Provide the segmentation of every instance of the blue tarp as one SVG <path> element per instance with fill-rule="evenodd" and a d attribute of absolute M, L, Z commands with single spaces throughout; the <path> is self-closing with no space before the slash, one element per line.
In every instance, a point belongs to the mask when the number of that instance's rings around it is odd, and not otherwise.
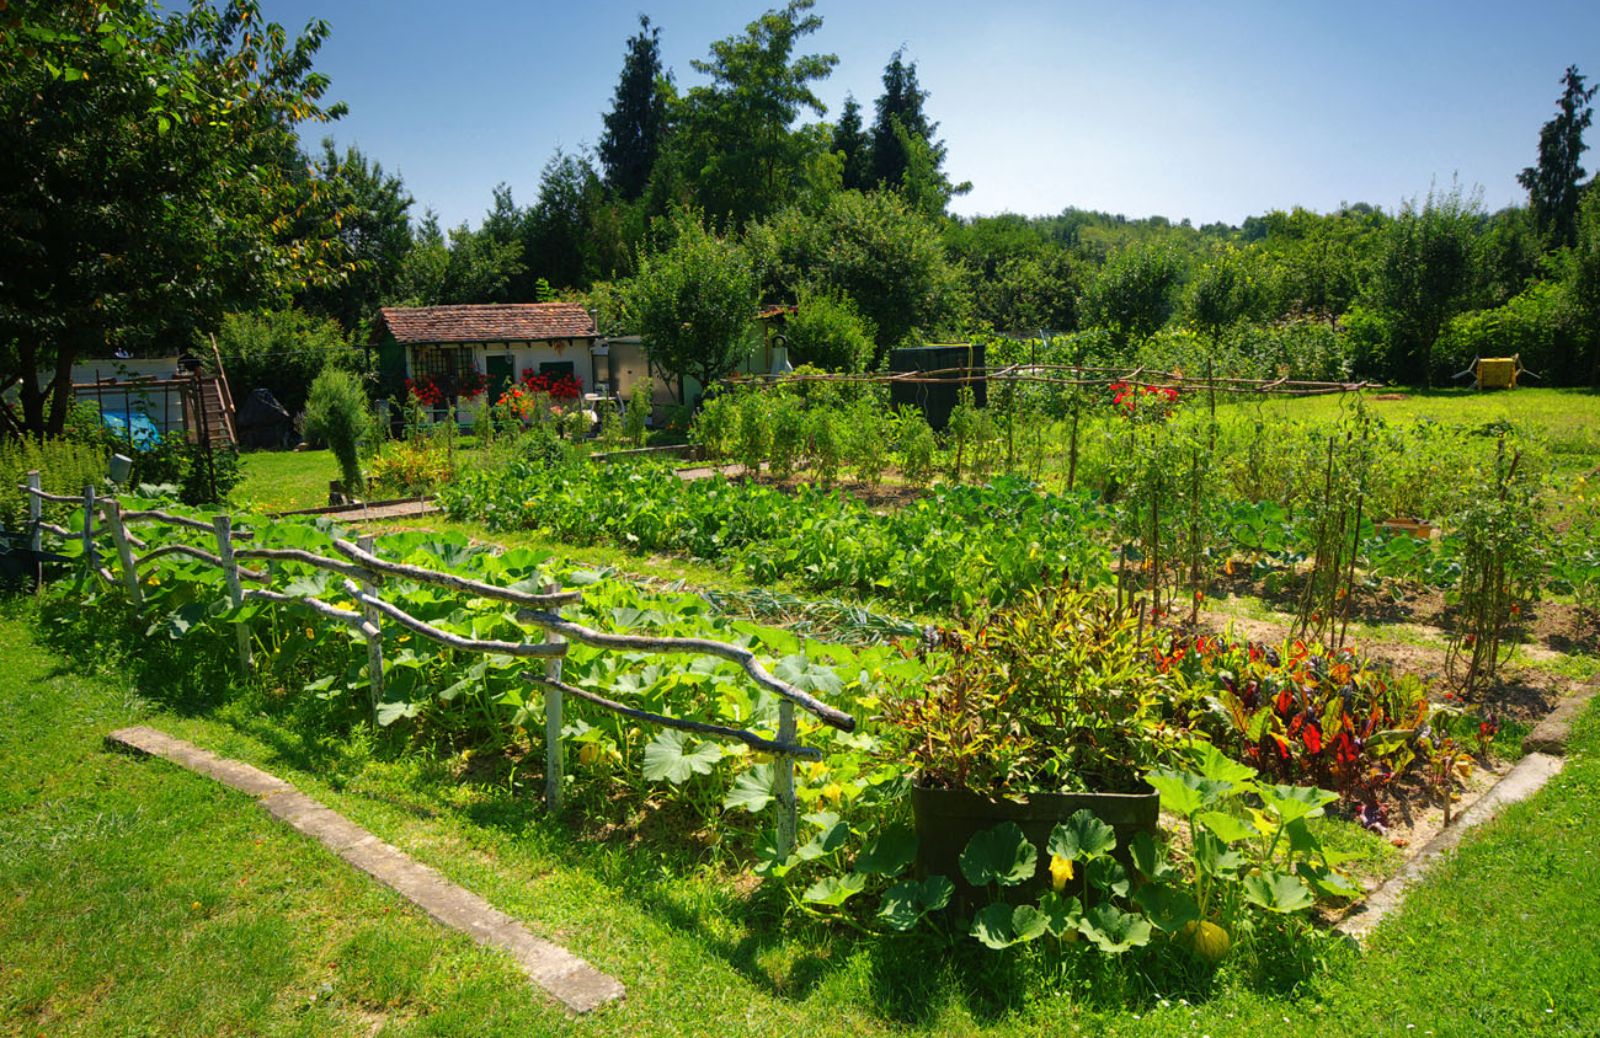
<path fill-rule="evenodd" d="M 133 446 L 140 451 L 148 451 L 156 447 L 161 441 L 160 433 L 149 416 L 141 412 L 134 412 L 131 416 Z M 130 419 L 129 413 L 124 411 L 101 411 L 101 418 L 110 431 L 119 439 L 126 442 L 129 436 L 128 430 Z"/>

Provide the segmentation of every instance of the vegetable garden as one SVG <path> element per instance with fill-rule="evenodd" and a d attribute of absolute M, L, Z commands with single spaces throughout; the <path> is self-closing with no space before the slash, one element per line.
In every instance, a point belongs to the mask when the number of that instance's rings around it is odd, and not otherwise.
<path fill-rule="evenodd" d="M 1582 630 L 1595 616 L 1597 512 L 1561 447 L 1519 428 L 1388 424 L 1352 393 L 1332 423 L 1268 424 L 1263 406 L 1128 378 L 1091 386 L 996 381 L 987 409 L 960 402 L 943 434 L 886 402 L 880 385 L 802 376 L 773 385 L 735 385 L 706 403 L 690 435 L 715 460 L 738 459 L 744 472 L 688 480 L 660 461 L 593 463 L 532 416 L 439 492 L 450 513 L 493 532 L 518 530 L 731 566 L 775 600 L 823 592 L 918 616 L 923 626 L 846 609 L 825 641 L 752 619 L 721 593 L 643 587 L 608 569 L 575 567 L 547 550 L 496 550 L 458 534 L 405 531 L 356 542 L 326 519 L 274 520 L 209 514 L 130 494 L 77 498 L 29 489 L 37 530 L 60 539 L 50 600 L 65 624 L 82 615 L 279 691 L 300 722 L 328 733 L 370 731 L 389 752 L 455 753 L 498 762 L 508 790 L 533 795 L 581 831 L 640 828 L 653 818 L 719 869 L 755 876 L 774 918 L 867 942 L 933 942 L 952 955 L 1018 955 L 1044 969 L 1046 989 L 1110 969 L 1137 990 L 1201 992 L 1219 971 L 1248 986 L 1281 984 L 1281 962 L 1316 962 L 1334 920 L 1393 867 L 1380 836 L 1418 810 L 1444 813 L 1511 755 L 1530 715 L 1506 715 L 1496 671 L 1547 605 Z M 1444 674 L 1424 675 L 1367 658 L 1352 637 L 1374 610 L 1405 607 L 1434 595 L 1449 641 Z M 1270 638 L 1218 629 L 1214 599 L 1257 594 L 1293 619 Z"/>

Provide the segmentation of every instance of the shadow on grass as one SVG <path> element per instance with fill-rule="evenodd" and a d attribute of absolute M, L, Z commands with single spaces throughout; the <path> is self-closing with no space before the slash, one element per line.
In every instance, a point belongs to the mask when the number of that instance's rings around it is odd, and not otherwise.
<path fill-rule="evenodd" d="M 531 845 L 566 868 L 592 877 L 668 930 L 687 935 L 759 991 L 786 1001 L 803 1002 L 839 971 L 859 969 L 875 1015 L 901 1026 L 928 1025 L 948 1007 L 959 1007 L 980 1023 L 1003 1020 L 1043 995 L 1069 998 L 1093 1011 L 1139 1011 L 1163 997 L 1202 1003 L 1219 990 L 1216 976 L 1170 942 L 1113 958 L 1075 942 L 992 953 L 966 937 L 964 922 L 947 918 L 911 934 L 863 935 L 791 910 L 791 894 L 775 882 L 745 883 L 756 822 L 724 819 L 713 838 L 699 813 L 677 801 L 662 809 L 641 808 L 638 796 L 611 795 L 598 781 L 573 790 L 567 819 L 550 819 L 537 800 L 543 777 L 535 755 L 479 754 L 496 762 L 467 772 L 478 798 L 463 807 L 448 806 L 451 786 L 462 781 L 436 754 L 424 754 L 423 764 L 405 769 L 397 792 L 362 788 L 355 794 L 423 818 L 451 812 L 477 828 Z M 132 680 L 143 696 L 178 715 L 218 719 L 264 746 L 272 759 L 341 788 L 369 762 L 399 762 L 418 748 L 398 732 L 372 741 L 364 707 L 345 694 L 329 701 L 300 693 L 292 661 L 253 680 L 240 680 L 232 639 L 146 636 L 145 626 L 124 607 L 104 600 L 91 618 L 65 605 L 41 609 L 42 640 L 79 670 L 114 672 Z M 1280 934 L 1268 934 L 1247 975 L 1236 970 L 1233 982 L 1280 996 L 1298 991 L 1324 966 L 1322 957 Z M 706 882 L 708 860 L 718 879 Z"/>

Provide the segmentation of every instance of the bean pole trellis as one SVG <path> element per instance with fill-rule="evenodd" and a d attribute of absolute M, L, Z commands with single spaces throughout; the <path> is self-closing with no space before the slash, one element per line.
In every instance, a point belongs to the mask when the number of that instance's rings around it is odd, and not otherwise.
<path fill-rule="evenodd" d="M 1107 387 L 1119 383 L 1134 387 L 1186 389 L 1241 394 L 1264 394 L 1282 396 L 1310 396 L 1346 393 L 1381 387 L 1381 383 L 1362 380 L 1350 382 L 1291 379 L 1287 376 L 1269 379 L 1185 375 L 1179 372 L 1166 373 L 1139 367 L 1133 369 L 1019 362 L 1002 366 L 962 366 L 906 372 L 829 373 L 733 374 L 722 380 L 727 385 L 767 387 L 804 382 L 959 385 L 986 380 L 1024 382 L 1075 387 Z"/>
<path fill-rule="evenodd" d="M 798 743 L 797 705 L 827 725 L 849 733 L 857 726 L 854 718 L 770 673 L 750 649 L 716 640 L 600 631 L 562 617 L 560 607 L 582 602 L 581 592 L 549 585 L 543 593 L 532 593 L 378 557 L 372 537 L 331 539 L 341 558 L 331 558 L 301 549 L 252 546 L 253 532 L 235 527 L 231 516 L 219 513 L 210 523 L 156 509 L 124 511 L 115 496 L 97 496 L 94 485 L 86 485 L 81 497 L 44 493 L 36 470 L 20 488 L 28 495 L 30 515 L 29 546 L 37 554 L 45 531 L 64 539 L 81 539 L 86 570 L 108 586 L 120 587 L 136 612 L 144 606 L 139 570 L 165 555 L 182 555 L 222 570 L 233 607 L 252 601 L 305 608 L 356 631 L 368 644 L 370 703 L 375 715 L 383 696 L 383 622 L 390 621 L 419 636 L 460 651 L 514 656 L 543 662 L 541 671 L 524 671 L 524 679 L 543 690 L 546 713 L 546 805 L 551 812 L 559 811 L 564 761 L 561 736 L 564 701 L 569 696 L 644 723 L 735 741 L 774 756 L 779 850 L 786 855 L 794 848 L 797 808 L 793 782 L 795 759 L 821 760 L 821 751 Z M 778 725 L 774 739 L 742 729 L 688 720 L 636 709 L 561 680 L 561 663 L 571 643 L 610 650 L 712 656 L 737 664 L 753 683 L 778 695 Z M 542 629 L 542 641 L 514 641 L 471 638 L 439 629 L 380 597 L 379 588 L 390 578 L 516 605 L 518 621 Z M 313 597 L 287 594 L 259 584 L 270 584 L 273 573 L 244 566 L 240 562 L 297 563 L 343 576 L 342 588 L 356 608 L 346 609 Z M 152 547 L 129 528 L 136 523 L 155 523 L 214 536 L 216 552 L 181 542 Z M 83 509 L 82 529 L 74 530 L 43 520 L 44 502 L 73 505 Z M 235 621 L 240 665 L 248 671 L 254 667 L 249 621 Z M 117 571 L 102 565 L 97 533 L 108 532 L 115 549 Z"/>

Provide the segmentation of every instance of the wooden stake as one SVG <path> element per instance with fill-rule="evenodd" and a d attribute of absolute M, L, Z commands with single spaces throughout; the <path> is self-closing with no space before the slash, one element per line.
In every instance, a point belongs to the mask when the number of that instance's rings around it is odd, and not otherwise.
<path fill-rule="evenodd" d="M 242 606 L 244 599 L 239 574 L 239 568 L 234 556 L 232 542 L 231 517 L 225 514 L 214 517 L 213 524 L 218 545 L 218 552 L 229 591 L 231 604 L 236 609 Z M 247 672 L 254 668 L 250 629 L 246 622 L 235 623 L 235 628 L 241 665 Z"/>
<path fill-rule="evenodd" d="M 558 814 L 561 806 L 564 761 L 562 740 L 563 718 L 563 692 L 547 685 L 544 692 L 547 751 L 546 786 L 545 798 L 548 812 Z M 553 656 L 545 661 L 545 676 L 550 681 L 559 683 L 562 673 L 562 656 Z M 549 642 L 558 644 L 565 641 L 565 637 L 554 631 L 547 631 L 546 637 Z M 546 592 L 553 594 L 560 590 L 560 586 L 551 581 L 546 586 Z"/>
<path fill-rule="evenodd" d="M 787 754 L 780 754 L 775 761 L 775 794 L 778 805 L 777 832 L 777 848 L 780 859 L 786 858 L 793 852 L 797 827 L 797 806 L 794 788 L 794 758 Z M 794 746 L 797 736 L 794 703 L 786 698 L 779 702 L 779 722 L 777 742 Z"/>
<path fill-rule="evenodd" d="M 27 474 L 27 485 L 33 493 L 27 493 L 30 525 L 29 539 L 30 549 L 36 553 L 42 550 L 42 533 L 41 529 L 43 501 L 37 492 L 41 491 L 41 476 L 39 470 L 30 470 Z"/>
<path fill-rule="evenodd" d="M 110 529 L 120 562 L 125 586 L 131 603 L 136 612 L 142 607 L 142 594 L 131 544 L 121 517 L 120 503 L 112 497 L 102 501 L 102 514 Z"/>
<path fill-rule="evenodd" d="M 94 527 L 93 520 L 96 497 L 93 484 L 86 484 L 83 491 L 83 502 L 84 514 L 82 536 L 83 554 L 91 569 L 97 564 L 97 555 L 94 544 Z"/>
<path fill-rule="evenodd" d="M 383 650 L 381 627 L 382 614 L 373 606 L 363 603 L 362 608 L 365 619 L 378 634 L 366 636 L 369 659 L 369 674 L 370 702 L 374 724 L 377 724 L 377 712 L 384 695 Z M 374 537 L 365 534 L 358 539 L 357 546 L 369 554 L 374 551 Z M 376 588 L 368 579 L 361 579 L 358 584 L 364 596 L 376 596 Z"/>

